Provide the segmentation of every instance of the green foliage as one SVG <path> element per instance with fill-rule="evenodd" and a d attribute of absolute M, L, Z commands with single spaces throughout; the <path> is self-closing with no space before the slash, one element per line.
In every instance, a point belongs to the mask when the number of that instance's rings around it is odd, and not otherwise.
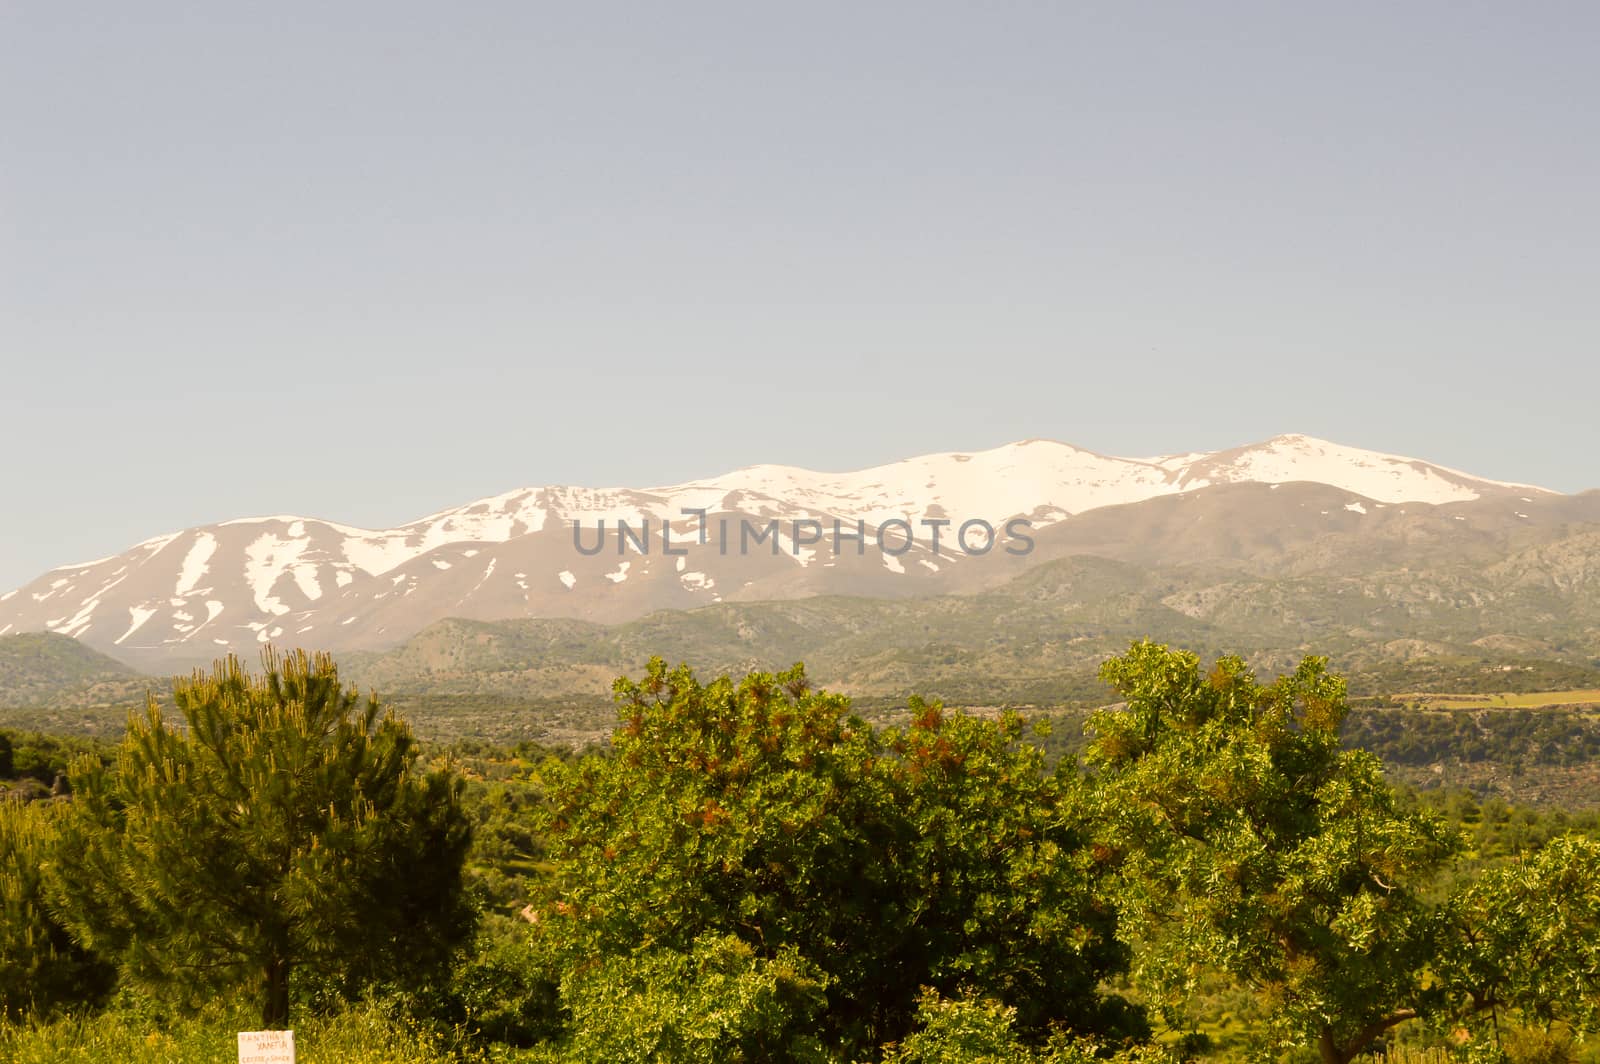
<path fill-rule="evenodd" d="M 920 998 L 916 1030 L 898 1045 L 891 1047 L 883 1056 L 884 1064 L 1086 1064 L 1111 1061 L 1127 1064 L 1177 1064 L 1177 1057 L 1159 1047 L 1140 1042 L 1115 1049 L 1094 1039 L 1059 1035 L 1040 1047 L 1018 1036 L 1015 1010 L 992 999 L 983 999 L 968 995 L 949 1000 L 930 990 Z"/>
<path fill-rule="evenodd" d="M 1492 868 L 1452 898 L 1445 908 L 1449 928 L 1433 964 L 1443 985 L 1466 1001 L 1480 1026 L 1507 1014 L 1525 1024 L 1549 1029 L 1557 1020 L 1584 1032 L 1600 1029 L 1600 841 L 1567 835 L 1555 838 L 1536 852 Z"/>
<path fill-rule="evenodd" d="M 253 1028 L 255 1016 L 224 1004 L 213 1004 L 196 1016 L 160 1019 L 137 1007 L 115 1009 L 95 1015 L 78 1014 L 51 1021 L 10 1025 L 0 1022 L 0 1058 L 14 1064 L 105 1064 L 109 1062 L 158 1061 L 162 1064 L 237 1064 L 236 1032 Z M 464 1046 L 454 1032 L 437 1030 L 397 1017 L 379 1003 L 358 1002 L 327 1015 L 309 1017 L 296 1024 L 296 1055 L 300 1064 L 463 1064 L 488 1060 Z"/>
<path fill-rule="evenodd" d="M 1588 712 L 1571 709 L 1542 709 L 1488 708 L 1472 710 L 1461 709 L 1361 710 L 1351 713 L 1345 736 L 1347 744 L 1368 750 L 1390 764 L 1415 765 L 1460 761 L 1477 762 L 1492 760 L 1529 766 L 1577 766 L 1600 761 L 1600 720 Z"/>
<path fill-rule="evenodd" d="M 1120 999 L 1099 995 L 1098 984 L 1107 974 L 1126 970 L 1129 955 L 1116 938 L 1117 915 L 1106 887 L 1109 871 L 1106 851 L 1091 846 L 1090 802 L 1075 771 L 1045 775 L 1043 753 L 1023 740 L 1023 721 L 1010 713 L 995 721 L 944 711 L 940 705 L 912 698 L 910 724 L 882 732 L 881 741 L 889 755 L 874 766 L 887 781 L 894 815 L 902 821 L 912 841 L 899 855 L 900 875 L 892 905 L 903 906 L 910 923 L 909 969 L 917 974 L 917 984 L 943 992 L 990 995 L 1014 1010 L 1019 1031 L 1038 1039 L 1054 1024 L 1089 1032 L 1143 1032 L 1145 1022 Z"/>
<path fill-rule="evenodd" d="M 661 950 L 691 957 L 698 944 L 732 935 L 768 962 L 792 954 L 817 968 L 830 1005 L 818 1028 L 829 1042 L 860 1053 L 911 1030 L 921 985 L 950 992 L 969 985 L 1016 1007 L 1030 1033 L 1053 1021 L 1094 1029 L 1138 1021 L 1096 991 L 1101 977 L 1125 964 L 1110 904 L 1098 891 L 1099 869 L 1083 840 L 1075 786 L 1044 775 L 1038 751 L 1018 744 L 1021 721 L 988 722 L 946 713 L 936 704 L 913 703 L 911 725 L 882 735 L 849 714 L 845 698 L 811 690 L 801 668 L 700 685 L 685 666 L 671 670 L 654 658 L 644 681 L 617 683 L 621 719 L 611 754 L 552 769 L 546 830 L 557 871 L 539 915 L 539 937 L 562 970 L 592 958 Z"/>
<path fill-rule="evenodd" d="M 1452 874 L 1459 878 L 1469 878 L 1510 858 L 1524 857 L 1536 852 L 1555 839 L 1572 834 L 1600 840 L 1600 810 L 1592 809 L 1574 813 L 1565 810 L 1511 805 L 1496 797 L 1480 800 L 1469 791 L 1437 789 L 1406 794 L 1407 800 L 1434 810 L 1467 835 L 1467 849 Z"/>
<path fill-rule="evenodd" d="M 930 990 L 919 1002 L 917 1029 L 885 1056 L 885 1064 L 1021 1064 L 1045 1059 L 1020 1040 L 1015 1030 L 1015 1010 L 993 1000 L 982 1000 L 967 997 L 948 1001 Z M 1058 1059 L 1055 1053 L 1047 1059 Z"/>
<path fill-rule="evenodd" d="M 525 914 L 539 878 L 547 869 L 543 841 L 534 829 L 535 812 L 544 799 L 544 786 L 537 764 L 547 758 L 570 755 L 568 751 L 550 751 L 526 742 L 511 749 L 469 740 L 449 748 L 449 765 L 467 780 L 462 802 L 474 834 L 465 870 L 468 887 L 481 913 L 476 934 L 452 963 L 448 981 L 431 986 L 419 1001 L 427 1014 L 470 1031 L 483 1040 L 522 1048 L 555 1036 L 559 1030 L 558 985 L 528 941 L 529 926 Z"/>
<path fill-rule="evenodd" d="M 545 861 L 544 844 L 533 827 L 537 809 L 543 799 L 542 783 L 531 776 L 506 780 L 469 782 L 463 802 L 473 827 L 473 842 L 469 857 L 469 874 L 483 905 L 501 915 L 513 915 L 531 901 L 532 882 Z"/>
<path fill-rule="evenodd" d="M 835 1059 L 813 1034 L 826 1005 L 825 978 L 791 948 L 780 949 L 772 959 L 762 957 L 739 938 L 729 935 L 695 940 L 686 951 L 653 948 L 603 957 L 597 963 L 570 969 L 562 984 L 562 999 L 570 1011 L 572 1036 L 551 1050 L 551 1059 L 598 1064 L 643 1064 L 654 1060 L 688 1064 L 756 1064 L 769 1061 L 823 1062 Z"/>
<path fill-rule="evenodd" d="M 449 977 L 418 995 L 412 1011 L 462 1029 L 479 1041 L 524 1048 L 557 1037 L 562 1033 L 558 983 L 547 973 L 542 957 L 527 940 L 527 924 L 490 914 L 483 919 L 477 934 L 451 966 Z"/>
<path fill-rule="evenodd" d="M 76 945 L 45 904 L 42 870 L 54 849 L 59 806 L 50 802 L 27 803 L 0 799 L 0 1019 L 49 1014 L 64 1006 L 96 1003 L 110 990 L 113 971 Z"/>
<path fill-rule="evenodd" d="M 1371 756 L 1339 748 L 1339 731 L 1345 710 L 1343 683 L 1313 657 L 1271 685 L 1260 686 L 1239 658 L 1224 658 L 1204 673 L 1197 656 L 1144 642 L 1105 665 L 1104 674 L 1127 698 L 1127 711 L 1096 714 L 1089 757 L 1098 774 L 1098 797 L 1110 838 L 1123 856 L 1123 925 L 1139 947 L 1135 975 L 1174 1013 L 1208 967 L 1255 986 L 1272 1001 L 1277 1045 L 1314 1045 L 1329 1064 L 1343 1064 L 1390 1026 L 1410 1018 L 1426 1003 L 1425 976 L 1435 922 L 1422 894 L 1461 840 L 1435 816 L 1400 805 Z"/>
<path fill-rule="evenodd" d="M 159 992 L 195 1002 L 222 989 L 246 989 L 261 1001 L 263 1027 L 282 1026 L 288 1019 L 291 981 L 337 986 L 347 995 L 362 984 L 423 971 L 443 960 L 470 927 L 459 875 L 469 839 L 458 783 L 446 774 L 421 772 L 410 731 L 375 701 L 341 688 L 333 661 L 298 653 L 281 659 L 268 650 L 262 676 L 251 676 L 232 658 L 176 687 L 173 695 L 187 728 L 173 727 L 152 700 L 144 719 L 133 719 L 113 768 L 86 757 L 74 765 L 72 815 L 66 819 L 51 886 L 63 915 L 79 941 L 117 957 L 127 975 Z"/>
<path fill-rule="evenodd" d="M 83 737 L 54 735 L 23 731 L 0 732 L 0 770 L 0 781 L 10 778 L 17 781 L 33 780 L 49 788 L 59 776 L 63 776 L 76 758 L 89 755 L 108 762 L 115 749 L 110 743 Z M 9 750 L 9 767 L 4 763 Z"/>
<path fill-rule="evenodd" d="M 231 1061 L 234 1030 L 283 1021 L 294 999 L 303 1061 L 754 1061 L 1077 1064 L 1259 1055 L 1342 1064 L 1379 1042 L 1401 1058 L 1575 1062 L 1600 1018 L 1600 840 L 1600 818 L 1509 806 L 1460 791 L 1395 791 L 1370 753 L 1347 748 L 1357 730 L 1374 746 L 1412 743 L 1414 759 L 1510 743 L 1532 763 L 1561 769 L 1593 729 L 1586 715 L 1450 710 L 1407 732 L 1395 710 L 1368 709 L 1381 726 L 1352 723 L 1343 682 L 1314 657 L 1270 684 L 1229 656 L 1204 669 L 1198 656 L 1140 642 L 1103 669 L 1126 703 L 1091 715 L 1062 713 L 1048 737 L 1009 712 L 981 718 L 913 697 L 886 725 L 868 725 L 844 698 L 813 689 L 802 668 L 701 682 L 655 658 L 640 681 L 617 681 L 613 743 L 582 755 L 472 743 L 426 753 L 376 701 L 341 688 L 331 660 L 269 657 L 259 678 L 230 661 L 177 687 L 178 723 L 151 704 L 114 753 L 28 734 L 10 736 L 19 793 L 47 795 L 56 769 L 74 752 L 70 798 L 0 807 L 0 1059 Z M 126 976 L 106 1013 L 60 1010 L 103 997 L 114 971 L 86 949 L 112 957 Z M 1143 1006 L 1170 1024 L 1153 1041 Z"/>
<path fill-rule="evenodd" d="M 131 668 L 71 637 L 45 632 L 0 635 L 0 706 L 79 705 L 101 703 L 127 703 L 141 697 L 151 681 Z"/>

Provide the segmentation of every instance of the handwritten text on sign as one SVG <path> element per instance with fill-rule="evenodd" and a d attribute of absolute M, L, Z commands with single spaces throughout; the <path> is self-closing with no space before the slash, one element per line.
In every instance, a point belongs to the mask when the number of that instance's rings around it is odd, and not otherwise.
<path fill-rule="evenodd" d="M 238 1032 L 238 1064 L 295 1064 L 295 1055 L 293 1031 Z"/>

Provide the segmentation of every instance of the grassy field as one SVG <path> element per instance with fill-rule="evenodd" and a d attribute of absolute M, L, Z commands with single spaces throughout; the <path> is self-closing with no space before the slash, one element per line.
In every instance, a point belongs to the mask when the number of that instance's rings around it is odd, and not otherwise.
<path fill-rule="evenodd" d="M 1580 688 L 1562 690 L 1514 693 L 1510 692 L 1475 694 L 1420 692 L 1396 694 L 1389 697 L 1392 702 L 1432 709 L 1486 709 L 1501 708 L 1522 709 L 1545 708 L 1557 706 L 1600 706 L 1600 688 Z"/>

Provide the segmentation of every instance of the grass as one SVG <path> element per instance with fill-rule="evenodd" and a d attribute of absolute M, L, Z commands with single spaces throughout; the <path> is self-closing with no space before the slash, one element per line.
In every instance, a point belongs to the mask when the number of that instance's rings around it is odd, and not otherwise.
<path fill-rule="evenodd" d="M 133 1011 L 112 1010 L 95 1016 L 73 1016 L 46 1023 L 0 1024 L 0 1060 L 21 1064 L 103 1064 L 135 1060 L 152 1064 L 237 1064 L 237 1031 L 257 1029 L 259 1018 L 238 1011 L 218 1008 L 196 1017 L 161 1022 Z M 484 1064 L 513 1058 L 505 1055 L 485 1056 L 481 1051 L 464 1048 L 450 1032 L 441 1032 L 407 1020 L 376 1004 L 361 1004 L 329 1016 L 309 1017 L 295 1022 L 296 1057 L 298 1064 Z"/>
<path fill-rule="evenodd" d="M 1564 690 L 1525 692 L 1508 692 L 1473 694 L 1416 692 L 1390 696 L 1392 701 L 1410 704 L 1421 704 L 1424 708 L 1441 709 L 1545 708 L 1556 706 L 1600 705 L 1600 688 L 1578 688 Z"/>

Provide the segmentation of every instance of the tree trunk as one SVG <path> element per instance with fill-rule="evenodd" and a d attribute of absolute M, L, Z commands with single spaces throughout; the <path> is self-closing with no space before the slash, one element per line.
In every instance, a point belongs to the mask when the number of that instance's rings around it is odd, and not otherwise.
<path fill-rule="evenodd" d="M 1322 1064 L 1348 1064 L 1347 1059 L 1336 1044 L 1331 1029 L 1324 1026 L 1319 1032 L 1318 1041 L 1318 1049 Z"/>
<path fill-rule="evenodd" d="M 285 959 L 275 959 L 267 963 L 265 971 L 265 995 L 262 1012 L 262 1030 L 284 1029 L 288 1028 L 289 1012 L 289 983 L 290 965 Z"/>
<path fill-rule="evenodd" d="M 1399 1009 L 1372 1023 L 1357 1033 L 1343 1046 L 1337 1045 L 1331 1027 L 1323 1026 L 1318 1033 L 1318 1049 L 1322 1064 L 1347 1064 L 1378 1037 L 1391 1028 L 1416 1017 L 1416 1009 Z"/>

